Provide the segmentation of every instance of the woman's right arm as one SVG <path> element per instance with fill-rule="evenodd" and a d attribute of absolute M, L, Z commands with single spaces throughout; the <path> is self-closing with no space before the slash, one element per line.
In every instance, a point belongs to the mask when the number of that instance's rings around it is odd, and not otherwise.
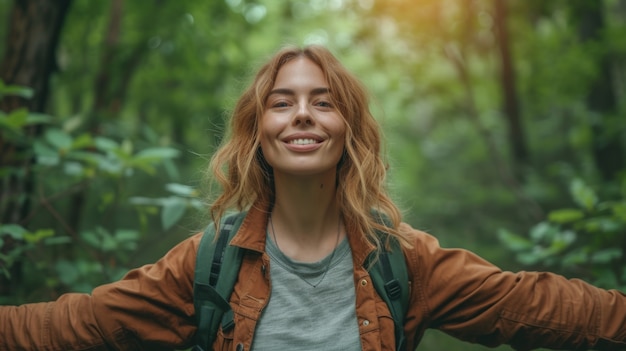
<path fill-rule="evenodd" d="M 196 235 L 177 245 L 156 263 L 130 271 L 122 280 L 96 288 L 91 294 L 66 294 L 53 302 L 0 307 L 0 351 L 33 350 L 59 351 L 142 350 L 171 350 L 175 348 L 185 348 L 191 345 L 196 328 L 194 318 L 193 293 L 193 282 L 196 254 L 200 235 Z"/>

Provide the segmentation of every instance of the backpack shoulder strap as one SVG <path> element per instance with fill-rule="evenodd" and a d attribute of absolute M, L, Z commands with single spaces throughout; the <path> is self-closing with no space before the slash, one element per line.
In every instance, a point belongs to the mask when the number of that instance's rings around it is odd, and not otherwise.
<path fill-rule="evenodd" d="M 379 295 L 386 303 L 392 315 L 394 322 L 394 331 L 396 343 L 396 350 L 406 350 L 406 342 L 404 332 L 404 322 L 409 303 L 409 298 L 408 273 L 404 254 L 400 243 L 394 238 L 389 238 L 390 250 L 386 249 L 381 250 L 376 259 L 376 252 L 372 253 L 371 258 L 374 262 L 369 271 L 371 277 L 376 290 Z M 380 232 L 378 234 L 382 242 L 386 241 L 388 235 Z"/>
<path fill-rule="evenodd" d="M 224 331 L 234 327 L 233 315 L 229 302 L 230 296 L 236 282 L 244 251 L 237 247 L 228 245 L 231 239 L 235 235 L 245 216 L 245 211 L 222 218 L 219 237 L 215 238 L 215 229 L 212 223 L 207 227 L 200 242 L 197 253 L 194 280 L 194 289 L 193 294 L 197 326 L 195 350 L 210 350 L 221 323 Z"/>

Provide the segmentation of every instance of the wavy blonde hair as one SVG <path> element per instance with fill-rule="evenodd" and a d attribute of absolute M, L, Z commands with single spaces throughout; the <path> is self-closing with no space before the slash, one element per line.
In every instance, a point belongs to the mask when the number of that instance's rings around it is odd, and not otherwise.
<path fill-rule="evenodd" d="M 337 200 L 346 225 L 363 233 L 380 249 L 382 244 L 374 230 L 379 230 L 399 239 L 403 244 L 408 244 L 404 234 L 397 230 L 401 217 L 400 211 L 387 194 L 385 187 L 386 166 L 381 157 L 381 138 L 380 127 L 370 112 L 368 95 L 362 84 L 325 48 L 320 46 L 308 46 L 304 48 L 287 47 L 276 53 L 257 73 L 252 83 L 244 92 L 236 104 L 231 117 L 229 135 L 211 159 L 210 170 L 223 191 L 211 205 L 210 210 L 214 222 L 218 225 L 219 220 L 228 209 L 245 210 L 256 202 L 271 204 L 274 199 L 274 187 L 272 171 L 260 152 L 260 143 L 258 127 L 259 121 L 264 112 L 266 99 L 274 85 L 279 68 L 297 57 L 306 57 L 320 67 L 328 83 L 332 101 L 346 124 L 344 155 L 337 168 Z M 383 224 L 383 216 L 387 224 Z"/>

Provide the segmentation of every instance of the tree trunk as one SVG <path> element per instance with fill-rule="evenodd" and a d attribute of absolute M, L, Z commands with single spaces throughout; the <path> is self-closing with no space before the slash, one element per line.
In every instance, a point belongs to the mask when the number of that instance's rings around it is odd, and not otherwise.
<path fill-rule="evenodd" d="M 516 176 L 521 177 L 520 166 L 526 165 L 528 161 L 528 150 L 526 142 L 524 130 L 522 126 L 517 92 L 516 87 L 516 80 L 511 51 L 509 34 L 507 26 L 507 19 L 508 15 L 505 0 L 494 0 L 494 30 L 498 45 L 499 57 L 501 65 L 500 78 L 501 86 L 503 94 L 503 110 L 508 128 L 509 144 L 516 171 Z"/>
<path fill-rule="evenodd" d="M 605 31 L 604 4 L 603 0 L 588 1 L 584 0 L 573 0 L 571 4 L 573 11 L 572 17 L 578 21 L 579 34 L 583 44 L 593 46 L 597 51 L 596 64 L 599 73 L 590 84 L 587 99 L 587 105 L 592 114 L 591 121 L 593 138 L 592 149 L 595 164 L 604 181 L 618 181 L 619 172 L 626 168 L 626 157 L 619 133 L 614 132 L 610 126 L 610 121 L 618 111 L 615 88 L 616 84 L 614 80 L 611 52 L 604 40 L 603 35 Z"/>
<path fill-rule="evenodd" d="M 44 112 L 47 100 L 50 78 L 56 68 L 55 54 L 61 31 L 71 0 L 16 0 L 13 4 L 6 43 L 5 55 L 0 64 L 0 78 L 8 85 L 17 85 L 31 88 L 35 94 L 29 99 L 12 96 L 6 96 L 0 100 L 0 109 L 6 113 L 19 108 L 25 108 L 32 112 Z M 20 175 L 13 173 L 2 184 L 2 192 L 0 196 L 1 209 L 0 217 L 1 223 L 20 223 L 30 208 L 29 200 L 33 190 L 33 177 L 30 171 L 32 160 L 20 158 L 21 151 L 18 145 L 13 145 L 0 134 L 0 166 L 21 170 Z M 20 274 L 20 265 L 16 264 L 11 267 L 12 280 L 14 284 L 10 284 L 5 276 L 0 273 L 0 296 L 11 294 L 13 285 L 19 284 Z M 16 243 L 5 238 L 4 246 L 0 248 L 1 253 L 9 252 Z M 34 126 L 26 132 L 31 135 L 41 134 L 41 126 Z M 0 262 L 0 267 L 5 263 Z"/>

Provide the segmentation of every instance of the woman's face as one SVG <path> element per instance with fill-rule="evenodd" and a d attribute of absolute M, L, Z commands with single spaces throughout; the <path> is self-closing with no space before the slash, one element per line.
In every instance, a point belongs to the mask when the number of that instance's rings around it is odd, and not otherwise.
<path fill-rule="evenodd" d="M 342 155 L 344 148 L 345 125 L 335 106 L 331 102 L 329 88 L 322 71 L 315 63 L 304 57 L 297 57 L 279 68 L 275 83 L 265 103 L 265 109 L 259 125 L 260 144 L 266 161 L 273 167 L 275 176 L 286 175 L 313 176 L 336 172 L 336 167 Z"/>

